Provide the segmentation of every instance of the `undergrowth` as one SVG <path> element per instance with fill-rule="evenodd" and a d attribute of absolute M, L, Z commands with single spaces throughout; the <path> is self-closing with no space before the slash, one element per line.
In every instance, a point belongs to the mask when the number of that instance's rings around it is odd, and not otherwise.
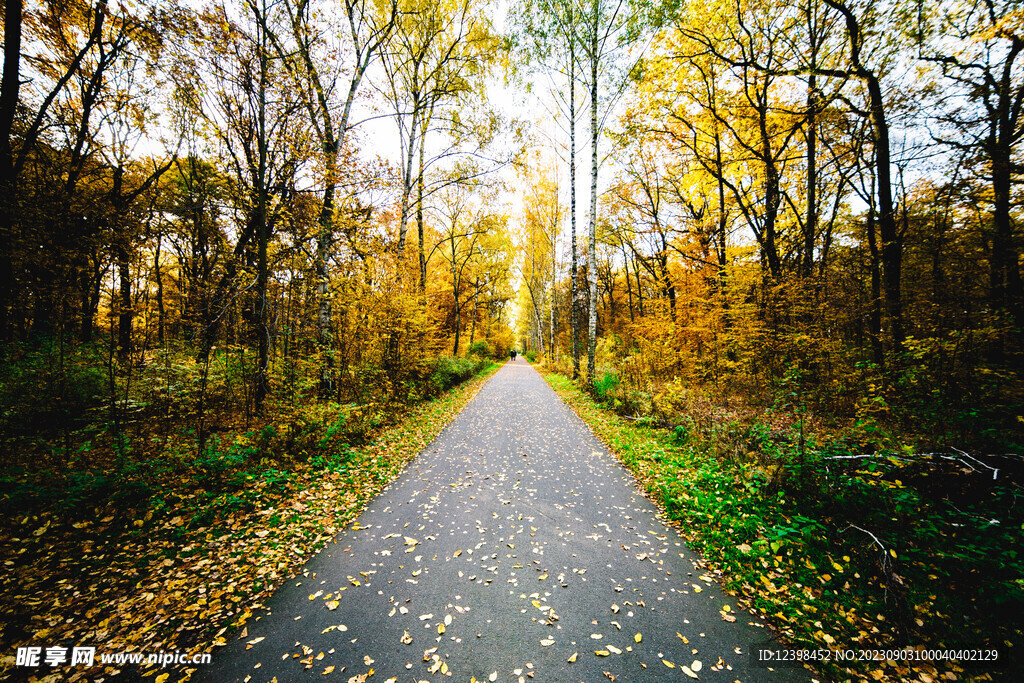
<path fill-rule="evenodd" d="M 210 439 L 202 452 L 187 451 L 148 462 L 129 457 L 121 470 L 79 469 L 47 483 L 34 472 L 6 470 L 0 483 L 5 514 L 0 519 L 0 559 L 6 571 L 0 576 L 0 651 L 13 654 L 18 646 L 46 643 L 97 643 L 109 651 L 182 650 L 195 654 L 225 643 L 225 633 L 246 623 L 262 600 L 342 528 L 440 432 L 498 366 L 483 362 L 473 382 L 392 415 L 375 430 L 364 432 L 360 444 L 349 443 L 347 430 L 359 408 L 324 405 L 306 407 L 304 420 L 273 423 L 232 436 L 225 434 Z M 15 667 L 14 656 L 0 658 L 0 679 L 32 671 Z M 97 680 L 113 673 L 99 666 L 75 674 L 80 680 Z"/>

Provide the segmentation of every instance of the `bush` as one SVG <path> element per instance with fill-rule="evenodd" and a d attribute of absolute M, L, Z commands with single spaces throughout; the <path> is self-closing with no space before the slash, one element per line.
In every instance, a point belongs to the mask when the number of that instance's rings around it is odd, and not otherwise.
<path fill-rule="evenodd" d="M 536 361 L 537 355 L 536 351 L 529 350 L 523 353 L 526 358 L 528 362 L 533 363 Z"/>
<path fill-rule="evenodd" d="M 443 357 L 436 358 L 434 369 L 429 380 L 431 391 L 425 392 L 427 394 L 440 394 L 470 378 L 487 366 L 488 362 L 479 359 Z"/>
<path fill-rule="evenodd" d="M 97 347 L 89 346 L 60 349 L 57 340 L 42 338 L 11 352 L 0 370 L 0 430 L 11 436 L 24 436 L 83 427 L 90 410 L 101 406 L 107 390 L 106 373 L 101 364 L 101 352 Z"/>
<path fill-rule="evenodd" d="M 469 348 L 469 356 L 475 356 L 482 359 L 487 358 L 494 358 L 494 351 L 488 342 L 484 340 L 480 340 L 474 342 Z"/>
<path fill-rule="evenodd" d="M 614 388 L 618 386 L 619 382 L 619 377 L 617 373 L 613 372 L 606 372 L 595 380 L 593 387 L 595 396 L 599 402 L 605 402 Z"/>

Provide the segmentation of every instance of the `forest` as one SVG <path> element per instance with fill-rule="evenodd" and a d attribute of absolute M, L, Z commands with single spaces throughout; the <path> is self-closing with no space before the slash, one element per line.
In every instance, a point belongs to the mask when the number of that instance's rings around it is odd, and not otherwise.
<path fill-rule="evenodd" d="M 0 641 L 8 650 L 44 633 L 74 633 L 114 602 L 154 617 L 139 586 L 173 558 L 215 537 L 232 563 L 241 559 L 229 536 L 329 475 L 346 506 L 323 509 L 274 554 L 270 575 L 246 577 L 241 593 L 261 595 L 298 565 L 307 545 L 322 542 L 411 457 L 454 405 L 449 389 L 476 381 L 518 349 L 590 423 L 672 517 L 698 527 L 690 540 L 727 574 L 726 583 L 795 643 L 894 644 L 987 643 L 1013 653 L 1022 639 L 1024 494 L 1024 233 L 1024 8 L 1013 0 L 502 0 L 234 0 L 230 2 L 7 0 L 4 6 L 0 144 L 0 531 L 8 577 L 0 581 Z M 128 580 L 80 608 L 75 626 L 48 606 L 57 576 L 86 585 L 107 575 L 109 561 L 78 549 L 111 541 L 137 551 Z M 183 647 L 207 647 L 221 626 L 245 624 L 243 600 L 195 613 L 165 603 L 159 614 Z M 894 667 L 829 675 L 929 682 L 964 670 Z M 408 455 L 383 457 L 392 427 L 403 430 Z"/>

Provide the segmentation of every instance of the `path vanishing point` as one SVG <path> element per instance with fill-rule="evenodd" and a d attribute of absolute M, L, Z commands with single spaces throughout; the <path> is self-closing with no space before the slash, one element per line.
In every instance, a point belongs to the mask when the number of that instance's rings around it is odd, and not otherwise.
<path fill-rule="evenodd" d="M 286 582 L 239 635 L 213 653 L 213 663 L 194 672 L 193 682 L 326 680 L 413 683 L 424 681 L 569 683 L 691 681 L 813 681 L 810 671 L 793 667 L 769 669 L 755 663 L 751 653 L 758 646 L 772 646 L 772 633 L 759 619 L 741 610 L 695 563 L 700 559 L 639 491 L 630 476 L 587 427 L 523 359 L 505 365 L 454 420 L 358 518 L 305 566 L 304 573 Z"/>

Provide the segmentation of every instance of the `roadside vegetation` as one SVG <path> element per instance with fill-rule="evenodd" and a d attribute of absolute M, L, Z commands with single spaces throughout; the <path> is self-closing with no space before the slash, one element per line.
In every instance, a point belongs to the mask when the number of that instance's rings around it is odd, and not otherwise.
<path fill-rule="evenodd" d="M 420 381 L 404 401 L 338 404 L 296 401 L 273 406 L 264 419 L 236 425 L 221 421 L 197 453 L 194 434 L 158 430 L 164 423 L 151 415 L 137 416 L 147 426 L 136 440 L 114 441 L 99 425 L 79 424 L 93 438 L 79 438 L 74 454 L 60 452 L 62 440 L 23 439 L 21 452 L 36 459 L 0 472 L 0 560 L 5 568 L 0 579 L 0 676 L 34 673 L 14 668 L 15 645 L 97 644 L 103 652 L 208 651 L 246 623 L 260 603 L 347 524 L 456 415 L 497 367 L 492 360 L 475 357 L 462 359 L 440 358 L 422 365 Z M 41 391 L 27 394 L 14 386 L 19 366 L 7 367 L 1 388 L 4 401 L 27 401 L 67 406 L 70 398 Z M 98 666 L 92 669 L 76 667 L 68 680 L 90 680 L 117 673 Z M 23 356 L 21 363 L 41 363 L 39 353 Z M 185 387 L 197 385 L 187 375 L 180 379 Z M 82 392 L 82 381 L 67 384 Z M 76 371 L 88 377 L 89 365 Z M 160 403 L 160 411 L 174 408 Z"/>
<path fill-rule="evenodd" d="M 948 452 L 921 454 L 912 441 L 865 454 L 847 434 L 834 434 L 781 407 L 757 412 L 716 408 L 696 391 L 671 382 L 650 399 L 649 412 L 623 411 L 608 374 L 589 395 L 561 374 L 546 373 L 547 380 L 609 446 L 719 576 L 724 589 L 738 596 L 739 604 L 763 615 L 792 647 L 835 650 L 972 647 L 1000 653 L 995 666 L 963 662 L 901 662 L 897 660 L 818 665 L 819 671 L 836 680 L 936 681 L 941 680 L 1010 680 L 1020 665 L 1019 649 L 1024 633 L 1019 616 L 1024 605 L 1024 509 L 1021 504 L 1019 459 L 980 457 Z"/>

